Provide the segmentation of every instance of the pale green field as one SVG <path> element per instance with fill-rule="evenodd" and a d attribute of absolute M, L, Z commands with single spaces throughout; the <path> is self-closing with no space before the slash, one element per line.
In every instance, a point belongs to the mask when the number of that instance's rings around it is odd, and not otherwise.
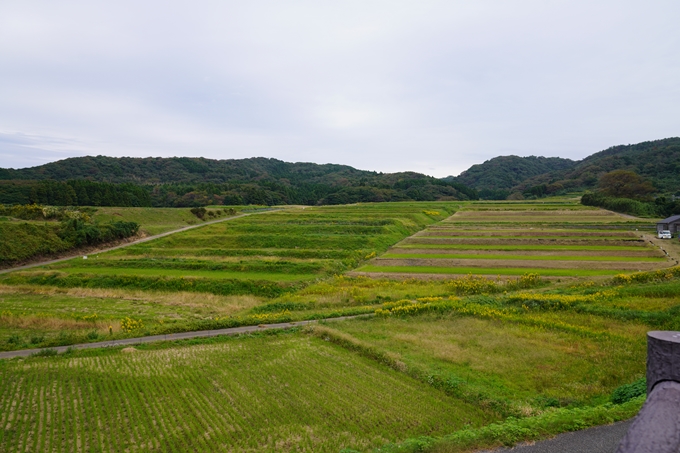
<path fill-rule="evenodd" d="M 4 428 L 0 435 L 0 450 L 4 452 L 48 451 L 149 452 L 159 451 L 246 452 L 338 452 L 341 448 L 367 449 L 415 435 L 440 435 L 466 427 L 475 427 L 498 419 L 497 415 L 446 395 L 403 374 L 314 337 L 293 333 L 281 333 L 273 336 L 218 340 L 205 344 L 143 349 L 132 354 L 121 353 L 120 349 L 55 358 L 0 363 L 0 423 Z"/>

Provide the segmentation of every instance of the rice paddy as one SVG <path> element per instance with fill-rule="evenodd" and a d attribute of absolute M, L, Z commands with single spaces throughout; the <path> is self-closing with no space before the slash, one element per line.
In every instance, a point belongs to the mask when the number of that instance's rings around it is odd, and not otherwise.
<path fill-rule="evenodd" d="M 316 338 L 294 332 L 219 341 L 202 345 L 140 350 L 130 353 L 119 349 L 103 353 L 4 363 L 0 369 L 0 450 L 4 452 L 51 451 L 148 452 L 152 451 L 299 452 L 336 452 L 343 448 L 367 449 L 413 435 L 442 435 L 452 430 L 479 426 L 499 418 L 493 413 L 448 396 L 403 374 Z"/>
<path fill-rule="evenodd" d="M 644 271 L 667 267 L 672 264 L 662 251 L 646 242 L 638 230 L 640 223 L 608 211 L 561 202 L 552 204 L 546 203 L 534 206 L 526 203 L 470 203 L 445 220 L 429 227 L 405 239 L 357 270 L 354 275 L 399 275 L 430 276 L 475 274 L 480 275 L 520 275 L 526 271 L 549 277 L 588 277 L 612 275 L 624 272 Z"/>
<path fill-rule="evenodd" d="M 664 254 L 641 239 L 637 230 L 652 225 L 564 201 L 549 203 L 394 203 L 298 208 L 263 213 L 187 231 L 104 254 L 0 276 L 0 349 L 7 350 L 202 329 L 362 314 L 374 315 L 274 333 L 139 345 L 132 349 L 109 348 L 55 355 L 48 349 L 38 357 L 0 361 L 0 451 L 82 451 L 105 452 L 154 451 L 401 452 L 467 451 L 540 438 L 568 430 L 632 417 L 643 402 L 640 398 L 612 406 L 611 392 L 644 376 L 647 330 L 680 330 L 680 268 L 671 268 Z"/>
<path fill-rule="evenodd" d="M 265 212 L 209 225 L 109 252 L 4 275 L 0 279 L 0 313 L 6 312 L 6 324 L 0 324 L 0 350 L 59 345 L 117 337 L 252 324 L 291 318 L 287 315 L 278 316 L 248 312 L 252 307 L 341 273 L 384 251 L 391 245 L 428 225 L 447 217 L 457 205 L 446 203 L 395 203 L 296 208 Z M 141 327 L 131 333 L 120 327 L 123 318 L 139 320 Z M 174 313 L 173 293 L 183 300 L 192 300 L 191 307 L 185 306 Z M 304 317 L 328 316 L 336 307 L 320 308 L 314 313 L 306 313 Z M 121 214 L 142 215 L 150 208 L 120 208 Z M 159 215 L 150 216 L 152 225 L 163 225 L 162 217 L 167 211 L 162 209 Z M 372 310 L 350 307 L 339 314 L 356 314 Z M 223 304 L 202 302 L 201 297 L 190 297 L 190 293 L 203 294 L 206 301 L 213 299 Z M 91 322 L 73 322 L 74 316 L 90 316 Z M 67 311 L 62 303 L 52 301 L 70 300 L 73 311 Z M 171 210 L 169 222 L 177 221 L 178 210 Z M 42 304 L 40 311 L 30 309 L 34 301 Z M 111 311 L 112 299 L 117 297 L 116 310 Z M 232 301 L 249 299 L 247 305 Z M 59 298 L 53 295 L 58 288 Z"/>

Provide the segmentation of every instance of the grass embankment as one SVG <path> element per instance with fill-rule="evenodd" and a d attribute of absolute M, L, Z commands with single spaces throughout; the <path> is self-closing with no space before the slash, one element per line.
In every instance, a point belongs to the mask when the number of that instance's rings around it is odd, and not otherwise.
<path fill-rule="evenodd" d="M 242 206 L 218 206 L 207 209 L 204 219 L 199 218 L 191 212 L 191 208 L 160 208 L 138 207 L 97 207 L 92 219 L 99 222 L 122 221 L 130 221 L 138 223 L 142 232 L 147 235 L 155 235 L 193 225 L 198 225 L 206 221 L 229 217 L 230 208 L 238 212 L 253 208 Z"/>

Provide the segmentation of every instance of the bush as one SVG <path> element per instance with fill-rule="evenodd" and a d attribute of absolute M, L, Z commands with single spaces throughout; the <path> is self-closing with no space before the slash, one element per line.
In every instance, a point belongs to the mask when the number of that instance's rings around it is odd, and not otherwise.
<path fill-rule="evenodd" d="M 657 207 L 654 203 L 643 202 L 627 198 L 620 198 L 608 197 L 602 194 L 587 192 L 581 197 L 581 204 L 588 206 L 594 206 L 599 207 L 613 211 L 643 217 L 654 217 L 659 215 Z"/>
<path fill-rule="evenodd" d="M 641 378 L 633 383 L 623 385 L 615 389 L 611 396 L 611 402 L 615 404 L 623 404 L 633 399 L 646 394 L 647 388 L 646 378 Z"/>

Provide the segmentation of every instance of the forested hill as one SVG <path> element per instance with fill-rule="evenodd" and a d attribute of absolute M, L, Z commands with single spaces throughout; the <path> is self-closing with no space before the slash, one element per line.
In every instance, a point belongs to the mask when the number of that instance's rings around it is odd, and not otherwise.
<path fill-rule="evenodd" d="M 534 195 L 541 196 L 596 188 L 602 175 L 615 170 L 627 170 L 635 172 L 652 183 L 659 194 L 672 194 L 680 191 L 680 138 L 676 137 L 630 145 L 615 146 L 594 154 L 580 161 L 558 158 L 505 156 L 498 157 L 472 167 L 458 176 L 446 178 L 446 180 L 459 182 L 477 190 L 481 198 L 503 199 L 512 194 Z"/>
<path fill-rule="evenodd" d="M 322 179 L 329 184 L 344 178 L 375 176 L 376 173 L 358 170 L 349 166 L 330 164 L 321 165 L 310 163 L 289 163 L 275 159 L 261 158 L 217 160 L 202 158 L 177 157 L 167 158 L 134 158 L 126 157 L 118 158 L 102 156 L 87 156 L 66 159 L 35 167 L 16 170 L 12 169 L 0 169 L 0 179 L 29 180 L 39 180 L 50 179 L 60 181 L 75 179 L 85 179 L 102 182 L 117 183 L 152 184 L 165 183 L 209 183 L 246 182 L 265 179 L 274 180 L 285 179 L 291 182 L 318 182 Z"/>
<path fill-rule="evenodd" d="M 358 202 L 456 200 L 477 199 L 477 192 L 460 183 L 442 180 L 414 172 L 386 174 L 360 170 L 345 165 L 302 163 L 288 163 L 275 159 L 261 158 L 218 160 L 199 158 L 118 158 L 99 156 L 90 156 L 63 160 L 27 169 L 0 169 L 0 203 L 38 203 L 55 205 L 134 206 L 199 206 L 213 204 L 235 205 L 248 204 L 341 204 Z"/>
<path fill-rule="evenodd" d="M 516 189 L 521 190 L 541 184 L 557 184 L 568 190 L 594 188 L 603 174 L 616 170 L 628 170 L 636 173 L 650 181 L 660 193 L 674 193 L 680 190 L 680 138 L 677 137 L 645 142 L 637 144 L 615 146 L 594 154 L 580 161 L 572 168 L 561 171 L 556 171 L 530 178 L 518 185 Z"/>
<path fill-rule="evenodd" d="M 570 159 L 538 157 L 534 156 L 522 157 L 512 155 L 510 156 L 500 156 L 489 160 L 481 164 L 474 165 L 456 177 L 445 178 L 451 181 L 456 181 L 480 191 L 480 196 L 488 195 L 492 193 L 499 194 L 499 198 L 505 198 L 501 194 L 508 195 L 512 188 L 533 177 L 555 171 L 569 169 L 575 166 L 576 162 Z"/>

